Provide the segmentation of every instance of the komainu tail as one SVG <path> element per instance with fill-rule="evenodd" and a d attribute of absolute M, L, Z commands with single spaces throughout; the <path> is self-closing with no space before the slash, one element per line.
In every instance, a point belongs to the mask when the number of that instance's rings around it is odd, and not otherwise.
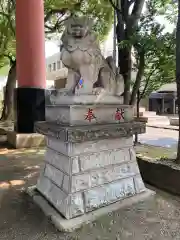
<path fill-rule="evenodd" d="M 106 61 L 111 69 L 116 76 L 117 73 L 117 68 L 112 56 L 108 56 L 106 59 Z"/>
<path fill-rule="evenodd" d="M 119 70 L 114 61 L 112 56 L 108 56 L 106 59 L 107 62 L 112 71 L 113 71 L 116 82 L 116 95 L 121 96 L 123 95 L 124 91 L 124 81 L 122 76 L 120 75 L 118 70 Z"/>

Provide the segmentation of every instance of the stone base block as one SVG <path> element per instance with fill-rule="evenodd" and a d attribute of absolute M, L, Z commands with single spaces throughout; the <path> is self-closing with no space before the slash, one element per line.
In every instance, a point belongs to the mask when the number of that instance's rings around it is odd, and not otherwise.
<path fill-rule="evenodd" d="M 179 126 L 179 118 L 177 117 L 171 117 L 170 120 L 170 125 L 175 126 Z"/>
<path fill-rule="evenodd" d="M 136 155 L 132 145 L 132 137 L 128 138 L 102 140 L 91 142 L 91 148 L 88 148 L 89 142 L 80 143 L 63 146 L 61 141 L 51 138 L 51 144 L 47 149 L 44 167 L 38 180 L 37 187 L 38 191 L 67 219 L 70 219 L 110 204 L 137 195 L 146 190 L 140 174 L 136 159 Z M 49 136 L 47 141 L 49 145 Z"/>
<path fill-rule="evenodd" d="M 121 98 L 113 96 L 106 96 L 86 95 L 77 95 L 73 96 L 59 95 L 59 91 L 53 90 L 56 92 L 51 91 L 48 96 L 48 91 L 46 94 L 46 122 L 55 122 L 59 124 L 78 125 L 101 124 L 113 123 L 128 122 L 133 120 L 133 107 L 129 105 L 123 105 L 121 99 Z"/>
<path fill-rule="evenodd" d="M 139 116 L 142 117 L 143 116 L 143 112 L 139 112 Z M 135 111 L 134 114 L 135 118 L 137 114 Z"/>
<path fill-rule="evenodd" d="M 64 218 L 63 217 L 60 213 L 56 211 L 56 209 L 52 207 L 52 205 L 48 202 L 46 198 L 45 198 L 37 191 L 35 186 L 33 187 L 28 188 L 27 193 L 32 197 L 34 202 L 40 207 L 45 214 L 51 221 L 59 231 L 66 232 L 71 232 L 81 227 L 86 224 L 87 224 L 96 220 L 100 217 L 107 214 L 118 210 L 118 209 L 127 207 L 139 201 L 142 201 L 154 194 L 156 193 L 150 190 L 147 190 L 135 196 L 127 198 L 126 199 L 101 208 L 78 217 L 71 219 L 68 220 Z"/>
<path fill-rule="evenodd" d="M 69 105 L 65 106 L 61 105 L 51 106 L 46 106 L 46 121 L 49 122 L 55 122 L 59 124 L 80 125 L 101 124 L 113 123 L 128 122 L 133 121 L 133 110 L 132 106 L 116 104 L 106 105 L 97 104 L 99 105 L 94 104 L 91 104 L 87 105 Z"/>
<path fill-rule="evenodd" d="M 146 191 L 146 189 L 140 175 L 129 177 L 127 173 L 127 178 L 121 179 L 106 184 L 100 183 L 103 185 L 96 185 L 96 187 L 87 186 L 87 184 L 94 180 L 94 176 L 89 180 L 89 175 L 85 176 L 82 175 L 75 177 L 74 181 L 68 182 L 68 179 L 64 179 L 63 185 L 66 184 L 64 187 L 60 187 L 61 183 L 60 184 L 57 182 L 59 175 L 57 177 L 57 172 L 51 172 L 51 181 L 47 175 L 47 171 L 43 176 L 41 176 L 37 184 L 37 189 L 66 219 L 69 219 L 85 214 L 94 210 L 113 203 L 139 194 L 142 192 Z M 68 183 L 75 185 L 71 193 L 67 193 L 64 189 L 68 187 Z M 107 171 L 107 174 L 111 174 L 111 173 Z M 103 175 L 102 178 L 106 178 Z M 65 175 L 64 177 L 69 178 Z M 61 180 L 59 177 L 59 181 Z M 47 170 L 47 164 L 46 167 Z"/>
<path fill-rule="evenodd" d="M 135 121 L 137 121 L 147 123 L 148 121 L 148 117 L 141 116 L 137 118 L 135 115 L 134 120 Z"/>
<path fill-rule="evenodd" d="M 17 149 L 22 148 L 29 148 L 34 147 L 45 146 L 45 136 L 42 135 L 37 133 L 30 133 L 24 134 L 18 133 L 14 131 L 8 131 L 7 134 L 7 140 L 10 145 Z"/>

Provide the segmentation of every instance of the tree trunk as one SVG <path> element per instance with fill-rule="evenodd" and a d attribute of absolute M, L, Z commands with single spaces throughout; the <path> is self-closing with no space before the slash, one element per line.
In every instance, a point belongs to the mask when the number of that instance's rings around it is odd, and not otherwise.
<path fill-rule="evenodd" d="M 121 44 L 124 40 L 128 40 L 127 31 L 123 23 L 121 14 L 118 10 L 117 13 L 117 26 L 116 30 L 118 49 L 118 65 L 120 69 L 120 73 L 123 77 L 124 81 L 124 104 L 129 104 L 130 96 L 130 92 L 131 76 L 132 62 L 131 57 L 131 53 L 132 47 L 130 46 L 121 46 Z"/>
<path fill-rule="evenodd" d="M 124 104 L 130 105 L 129 104 L 130 99 L 130 95 L 131 77 L 132 62 L 131 57 L 131 47 L 130 50 L 127 46 L 127 48 L 121 49 L 119 49 L 120 61 L 120 73 L 122 74 L 124 81 Z"/>
<path fill-rule="evenodd" d="M 140 100 L 140 92 L 138 89 L 137 94 L 137 98 L 136 107 L 136 111 L 137 115 L 136 113 L 137 117 L 137 120 L 139 120 L 140 114 L 139 110 L 140 102 L 141 98 Z M 138 142 L 138 133 L 135 133 L 135 142 L 134 140 L 135 146 Z"/>
<path fill-rule="evenodd" d="M 177 101 L 178 107 L 179 123 L 179 127 L 180 125 L 180 0 L 178 0 L 178 17 L 176 33 L 176 75 L 177 91 Z M 178 146 L 177 153 L 177 157 L 176 161 L 179 165 L 180 163 L 180 130 L 179 132 Z"/>
<path fill-rule="evenodd" d="M 111 4 L 116 11 L 117 19 L 117 26 L 116 30 L 118 49 L 118 65 L 120 69 L 120 72 L 123 77 L 124 81 L 124 104 L 129 104 L 130 100 L 130 91 L 131 79 L 132 61 L 131 54 L 132 48 L 132 44 L 130 40 L 135 30 L 142 11 L 145 0 L 128 1 L 120 0 L 112 1 L 114 0 L 109 0 Z M 132 4 L 134 5 L 133 6 L 131 14 L 129 14 L 129 10 L 130 10 Z M 123 41 L 129 44 L 122 46 L 122 45 Z"/>
<path fill-rule="evenodd" d="M 136 76 L 136 80 L 133 86 L 133 88 L 131 96 L 130 105 L 134 105 L 136 102 L 136 97 L 138 94 L 139 89 L 140 87 L 141 81 L 144 75 L 145 62 L 145 58 L 144 54 L 145 56 L 144 52 L 140 52 L 142 53 L 139 53 L 140 58 L 139 61 L 138 71 Z"/>
<path fill-rule="evenodd" d="M 14 90 L 16 86 L 16 62 L 14 61 L 9 71 L 6 86 L 4 100 L 4 104 L 2 113 L 1 118 L 1 120 L 5 120 L 3 121 L 9 120 L 13 120 L 14 114 L 13 115 L 14 107 Z"/>

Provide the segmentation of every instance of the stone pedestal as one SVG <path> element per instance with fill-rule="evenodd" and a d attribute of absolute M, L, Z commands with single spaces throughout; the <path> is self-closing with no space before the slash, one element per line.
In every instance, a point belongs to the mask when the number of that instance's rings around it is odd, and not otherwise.
<path fill-rule="evenodd" d="M 133 146 L 133 134 L 136 132 L 141 133 L 145 133 L 145 124 L 137 122 L 133 122 L 133 109 L 129 106 L 119 104 L 117 100 L 109 103 L 106 98 L 103 103 L 94 104 L 90 101 L 84 104 L 79 100 L 83 97 L 75 97 L 69 97 L 68 103 L 59 104 L 59 94 L 53 95 L 54 102 L 52 103 L 52 94 L 49 94 L 46 109 L 47 122 L 40 122 L 36 124 L 36 131 L 47 136 L 47 148 L 44 165 L 36 187 L 39 192 L 53 205 L 55 209 L 67 219 L 74 218 L 118 201 L 127 201 L 124 199 L 135 196 L 146 191 L 146 189 L 142 180 L 136 160 L 136 155 Z"/>

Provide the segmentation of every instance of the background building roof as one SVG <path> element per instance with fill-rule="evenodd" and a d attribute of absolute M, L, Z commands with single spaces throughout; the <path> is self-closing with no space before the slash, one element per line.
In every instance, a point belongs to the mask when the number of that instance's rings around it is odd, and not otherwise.
<path fill-rule="evenodd" d="M 165 84 L 159 88 L 156 92 L 176 92 L 177 90 L 175 81 L 174 83 Z"/>

